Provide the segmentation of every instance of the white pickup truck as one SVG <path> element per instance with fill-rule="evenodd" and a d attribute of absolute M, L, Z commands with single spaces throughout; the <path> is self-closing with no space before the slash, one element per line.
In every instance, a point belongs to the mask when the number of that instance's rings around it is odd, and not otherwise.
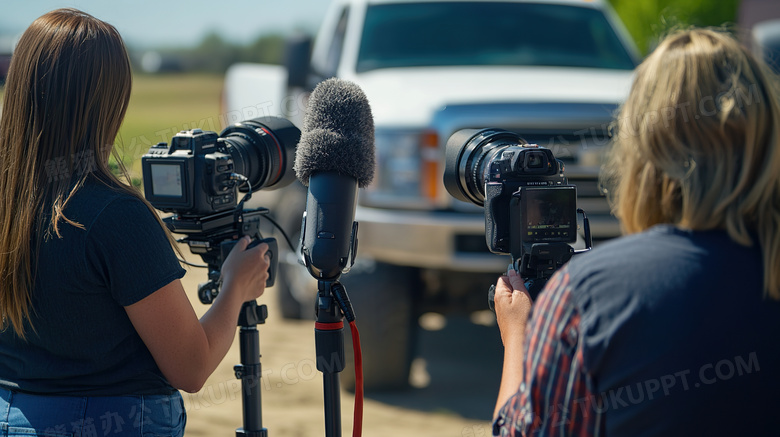
<path fill-rule="evenodd" d="M 307 93 L 320 81 L 333 76 L 353 81 L 363 89 L 372 107 L 376 129 L 377 172 L 373 185 L 360 193 L 356 219 L 360 223 L 358 266 L 342 279 L 356 307 L 363 339 L 366 388 L 396 388 L 406 385 L 414 348 L 417 316 L 424 311 L 463 312 L 486 308 L 486 290 L 510 261 L 487 251 L 483 209 L 452 199 L 443 187 L 444 147 L 450 135 L 459 129 L 493 127 L 516 131 L 528 141 L 551 149 L 566 165 L 566 175 L 578 188 L 578 206 L 588 212 L 594 241 L 618 236 L 619 228 L 597 186 L 598 170 L 613 113 L 627 94 L 639 55 L 622 25 L 605 0 L 524 0 L 494 1 L 334 0 L 323 22 L 309 58 L 310 40 L 302 39 L 289 45 L 286 67 L 239 64 L 230 69 L 226 78 L 225 105 L 235 118 L 250 118 L 259 115 L 281 115 L 300 123 Z M 287 317 L 308 317 L 313 311 L 315 286 L 305 269 L 295 264 L 295 255 L 280 264 L 279 286 L 282 310 Z M 297 184 L 279 196 L 271 193 L 258 196 L 290 233 L 296 236 L 305 202 L 305 190 Z M 343 374 L 348 386 L 349 372 Z"/>

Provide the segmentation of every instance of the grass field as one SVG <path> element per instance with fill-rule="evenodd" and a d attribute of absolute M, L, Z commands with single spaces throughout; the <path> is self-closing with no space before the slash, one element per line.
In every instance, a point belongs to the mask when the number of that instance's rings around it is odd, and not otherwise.
<path fill-rule="evenodd" d="M 134 75 L 131 98 L 124 122 L 120 130 L 116 145 L 124 162 L 134 179 L 140 179 L 141 175 L 140 159 L 150 146 L 160 142 L 169 142 L 172 135 L 183 129 L 200 128 L 219 132 L 223 128 L 220 113 L 220 96 L 223 80 L 223 75 L 187 74 L 173 75 Z M 0 87 L 0 104 L 3 96 L 3 87 Z"/>
<path fill-rule="evenodd" d="M 181 130 L 195 128 L 220 132 L 222 127 L 220 113 L 220 95 L 224 76 L 218 75 L 190 74 L 176 74 L 174 75 L 136 75 L 133 80 L 133 88 L 127 113 L 116 143 L 125 164 L 135 177 L 140 177 L 140 158 L 150 146 L 160 142 L 169 142 L 172 135 Z"/>

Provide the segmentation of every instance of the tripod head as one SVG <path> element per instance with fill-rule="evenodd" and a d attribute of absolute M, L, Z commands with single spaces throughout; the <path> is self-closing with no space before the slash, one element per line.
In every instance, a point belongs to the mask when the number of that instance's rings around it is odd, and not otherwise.
<path fill-rule="evenodd" d="M 182 217 L 175 215 L 162 219 L 167 227 L 174 233 L 187 234 L 184 238 L 178 241 L 187 243 L 192 253 L 200 255 L 207 266 L 209 271 L 208 275 L 209 281 L 198 286 L 198 294 L 200 301 L 205 304 L 211 304 L 219 293 L 221 282 L 221 266 L 238 240 L 244 236 L 249 236 L 254 239 L 246 249 L 250 249 L 262 243 L 268 244 L 271 263 L 268 270 L 269 276 L 265 287 L 272 287 L 275 281 L 278 262 L 278 245 L 275 238 L 263 238 L 260 232 L 260 219 L 270 211 L 266 207 L 248 210 L 238 209 L 202 217 Z"/>

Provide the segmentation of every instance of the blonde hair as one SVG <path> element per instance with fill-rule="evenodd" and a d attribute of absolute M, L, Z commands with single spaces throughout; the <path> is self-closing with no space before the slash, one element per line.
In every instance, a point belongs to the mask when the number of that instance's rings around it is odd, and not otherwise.
<path fill-rule="evenodd" d="M 780 301 L 780 139 L 780 108 L 774 78 L 766 67 L 729 35 L 715 30 L 693 29 L 674 33 L 667 37 L 639 67 L 629 97 L 622 107 L 616 122 L 618 130 L 602 178 L 615 215 L 619 218 L 625 234 L 639 232 L 659 223 L 670 223 L 691 230 L 724 229 L 735 242 L 749 247 L 757 239 L 763 253 L 765 294 Z"/>
<path fill-rule="evenodd" d="M 116 178 L 108 167 L 108 157 L 112 149 L 129 102 L 132 80 L 129 59 L 120 35 L 113 26 L 75 9 L 58 9 L 42 16 L 33 22 L 20 38 L 12 58 L 5 86 L 4 104 L 0 126 L 0 193 L 4 197 L 0 220 L 0 328 L 11 326 L 24 339 L 24 322 L 30 318 L 35 261 L 31 241 L 40 243 L 44 236 L 60 236 L 59 226 L 61 221 L 83 228 L 80 224 L 68 219 L 63 212 L 69 200 L 88 178 L 92 177 L 113 188 L 145 200 L 136 190 Z"/>

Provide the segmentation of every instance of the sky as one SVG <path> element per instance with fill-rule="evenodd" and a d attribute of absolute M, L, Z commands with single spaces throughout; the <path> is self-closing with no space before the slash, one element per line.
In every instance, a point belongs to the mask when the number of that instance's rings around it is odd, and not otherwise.
<path fill-rule="evenodd" d="M 264 34 L 273 33 L 288 34 L 294 30 L 304 30 L 310 33 L 315 33 L 331 0 L 186 0 L 0 0 L 0 37 L 17 36 L 23 32 L 31 22 L 48 11 L 63 7 L 75 7 L 115 26 L 123 37 L 127 45 L 135 48 L 182 47 L 196 45 L 209 31 L 216 31 L 227 40 L 238 43 L 247 43 Z"/>

